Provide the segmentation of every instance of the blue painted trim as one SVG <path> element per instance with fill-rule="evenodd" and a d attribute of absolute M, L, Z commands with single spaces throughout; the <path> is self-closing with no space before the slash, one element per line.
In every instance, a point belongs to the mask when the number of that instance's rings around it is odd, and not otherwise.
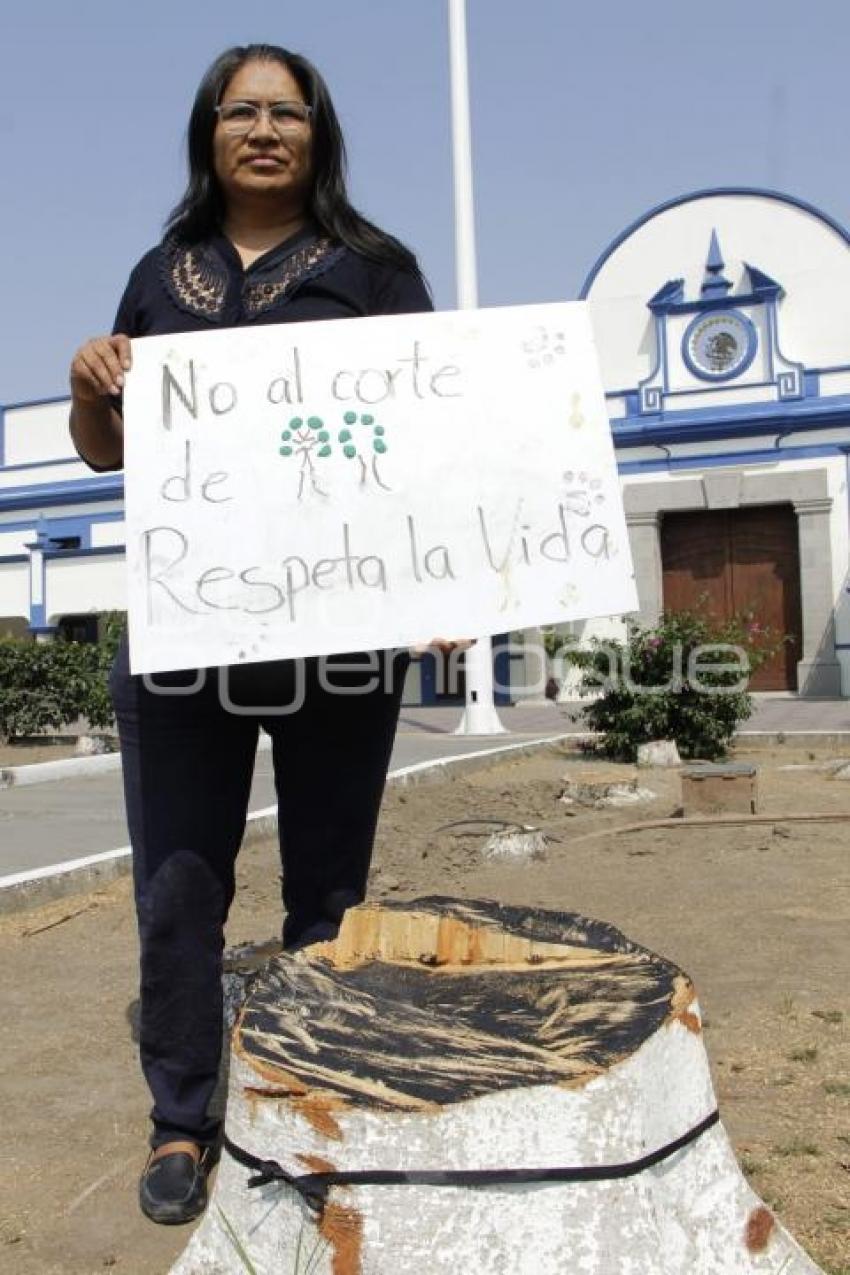
<path fill-rule="evenodd" d="M 850 650 L 850 643 L 844 643 L 834 642 L 834 649 L 839 650 Z"/>
<path fill-rule="evenodd" d="M 771 301 L 776 301 L 785 295 L 782 285 L 764 272 L 748 263 L 742 262 L 748 275 L 753 294 L 764 300 Z"/>
<path fill-rule="evenodd" d="M 749 437 L 761 433 L 801 432 L 836 427 L 846 429 L 850 423 L 850 395 L 843 395 L 814 402 L 743 404 L 717 408 L 665 412 L 649 421 L 638 415 L 611 420 L 612 433 L 616 447 L 638 446 L 657 443 L 688 442 L 711 438 Z"/>
<path fill-rule="evenodd" d="M 29 553 L 18 553 L 16 554 L 0 554 L 0 562 L 6 563 L 11 562 L 29 562 Z"/>
<path fill-rule="evenodd" d="M 419 657 L 420 673 L 420 705 L 434 705 L 437 699 L 436 688 L 436 660 L 434 654 L 424 653 Z"/>
<path fill-rule="evenodd" d="M 54 634 L 58 632 L 58 626 L 41 623 L 35 624 L 29 623 L 27 630 L 31 635 L 46 634 Z"/>
<path fill-rule="evenodd" d="M 805 368 L 801 362 L 787 358 L 782 351 L 779 340 L 778 315 L 776 305 L 771 305 L 768 314 L 769 321 L 773 329 L 773 345 L 776 356 L 785 366 L 776 373 L 776 382 L 780 398 L 786 401 L 802 397 L 805 393 Z"/>
<path fill-rule="evenodd" d="M 824 367 L 812 367 L 807 369 L 806 375 L 819 376 L 832 373 L 850 372 L 850 363 Z M 621 397 L 625 398 L 636 393 L 636 387 L 629 387 L 610 390 L 605 392 L 606 399 Z M 773 381 L 759 382 L 758 385 L 772 385 Z M 729 387 L 718 386 L 717 389 L 730 388 L 737 389 L 737 386 Z M 736 305 L 739 299 L 734 296 L 733 300 Z M 705 391 L 695 389 L 694 393 L 700 393 Z"/>
<path fill-rule="evenodd" d="M 65 457 L 49 460 L 26 462 L 10 465 L 0 465 L 4 473 L 36 469 L 59 465 L 78 464 L 85 464 L 80 457 L 76 455 L 72 457 Z"/>
<path fill-rule="evenodd" d="M 705 265 L 705 274 L 701 289 L 702 296 L 708 296 L 716 292 L 721 292 L 725 295 L 732 287 L 731 282 L 723 277 L 722 272 L 725 266 L 718 239 L 716 228 L 712 228 L 709 250 Z"/>
<path fill-rule="evenodd" d="M 726 310 L 738 305 L 743 305 L 753 307 L 762 307 L 769 302 L 769 298 L 753 293 L 730 296 L 726 295 L 722 296 L 701 298 L 690 301 L 683 301 L 659 307 L 649 306 L 659 313 L 681 315 L 692 313 L 707 313 L 717 310 Z"/>
<path fill-rule="evenodd" d="M 60 396 L 54 396 L 38 399 L 20 401 L 2 404 L 2 410 L 7 411 L 49 405 L 62 402 L 68 403 L 70 408 L 71 399 L 71 395 L 65 394 Z"/>
<path fill-rule="evenodd" d="M 775 388 L 775 380 L 753 382 L 749 381 L 744 385 L 729 383 L 712 383 L 710 391 L 705 385 L 692 388 L 671 391 L 668 397 L 675 399 L 681 397 L 697 395 L 704 395 L 708 392 L 714 393 L 733 392 L 738 392 L 743 389 L 747 390 L 769 388 Z M 742 407 L 747 405 L 734 405 Z"/>
<path fill-rule="evenodd" d="M 80 516 L 80 521 L 84 520 L 92 524 L 98 524 L 125 521 L 125 514 L 123 510 L 111 512 L 96 512 Z M 36 518 L 32 517 L 25 520 L 18 520 L 6 522 L 0 520 L 0 535 L 8 532 L 23 531 L 35 529 Z M 55 520 L 52 516 L 45 521 L 49 527 Z"/>
<path fill-rule="evenodd" d="M 622 475 L 640 473 L 689 469 L 702 469 L 720 466 L 728 467 L 748 464 L 775 463 L 778 458 L 787 459 L 820 458 L 846 454 L 848 446 L 813 445 L 787 448 L 778 453 L 775 449 L 763 449 L 754 451 L 731 453 L 709 453 L 701 455 L 617 462 L 618 472 Z"/>
<path fill-rule="evenodd" d="M 771 379 L 772 383 L 776 383 L 776 357 L 777 353 L 775 332 L 778 326 L 776 300 L 772 299 L 767 302 L 763 315 L 764 325 L 767 340 L 766 359 L 767 373 Z"/>
<path fill-rule="evenodd" d="M 683 204 L 710 197 L 757 197 L 775 200 L 795 207 L 817 218 L 842 237 L 850 247 L 850 233 L 837 221 L 807 201 L 769 188 L 729 186 L 701 189 L 671 198 L 655 206 L 636 219 L 611 241 L 592 267 L 579 294 L 579 299 L 585 299 L 599 273 L 611 255 L 633 234 L 642 226 L 658 215 Z"/>
<path fill-rule="evenodd" d="M 29 548 L 42 550 L 42 555 L 38 563 L 38 569 L 40 573 L 39 590 L 42 601 L 38 603 L 33 602 L 33 590 L 35 565 L 30 554 L 29 575 L 29 627 L 32 631 L 36 631 L 46 625 L 46 564 L 43 552 L 44 546 L 44 534 L 40 528 L 36 540 Z"/>
<path fill-rule="evenodd" d="M 5 409 L 0 405 L 0 468 L 4 468 L 5 452 Z"/>
<path fill-rule="evenodd" d="M 630 400 L 631 396 L 627 396 L 627 410 L 636 411 L 644 415 L 651 411 L 661 410 L 663 404 L 662 395 L 666 389 L 668 377 L 666 343 L 666 319 L 660 314 L 653 314 L 653 320 L 655 331 L 655 360 L 654 365 L 647 378 L 638 383 L 634 406 Z M 661 372 L 661 385 L 652 384 Z"/>
<path fill-rule="evenodd" d="M 494 635 L 492 640 L 493 666 L 493 675 L 495 686 L 505 689 L 494 689 L 494 703 L 498 706 L 506 706 L 512 704 L 511 691 L 511 661 L 510 654 L 504 649 L 509 641 L 509 634 L 503 634 Z"/>
<path fill-rule="evenodd" d="M 0 488 L 0 510 L 7 509 L 14 510 L 19 509 L 42 508 L 48 505 L 79 504 L 94 500 L 122 500 L 124 495 L 123 476 L 110 475 L 103 477 L 93 477 L 72 481 L 5 488 Z"/>
<path fill-rule="evenodd" d="M 45 551 L 45 560 L 59 558 L 72 558 L 98 556 L 124 555 L 126 551 L 126 545 L 117 545 L 97 547 L 80 545 L 81 547 L 65 549 L 53 549 Z"/>
<path fill-rule="evenodd" d="M 687 327 L 681 340 L 681 351 L 684 362 L 693 375 L 699 379 L 712 384 L 731 381 L 744 373 L 752 363 L 757 349 L 758 341 L 755 326 L 751 320 L 737 308 L 739 299 L 735 298 L 736 306 L 727 308 L 715 307 L 743 325 L 747 339 L 747 348 L 743 360 L 730 371 L 713 373 L 699 367 L 692 359 L 689 349 L 691 334 L 705 319 L 705 313 L 697 314 Z"/>

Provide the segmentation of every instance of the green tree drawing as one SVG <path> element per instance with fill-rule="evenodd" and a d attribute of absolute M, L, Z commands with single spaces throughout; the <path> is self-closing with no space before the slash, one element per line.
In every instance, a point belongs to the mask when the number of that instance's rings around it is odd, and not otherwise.
<path fill-rule="evenodd" d="M 320 495 L 327 496 L 328 492 L 322 488 L 317 480 L 317 472 L 314 457 L 326 457 L 332 454 L 329 432 L 324 429 L 322 419 L 316 416 L 311 416 L 305 420 L 300 417 L 293 417 L 281 435 L 282 444 L 279 449 L 281 455 L 287 457 L 295 455 L 300 459 L 298 494 L 297 498 L 301 502 L 308 487 Z"/>
<path fill-rule="evenodd" d="M 385 490 L 392 490 L 382 479 L 379 469 L 379 457 L 387 452 L 388 448 L 385 438 L 385 430 L 383 426 L 376 423 L 373 416 L 367 413 L 359 415 L 354 411 L 346 411 L 343 418 L 346 427 L 339 431 L 338 438 L 345 456 L 349 459 L 357 461 L 360 469 L 360 486 L 367 486 L 370 473 L 378 486 Z M 360 427 L 352 432 L 352 427 Z"/>
<path fill-rule="evenodd" d="M 320 483 L 317 461 L 329 458 L 334 453 L 331 435 L 320 416 L 311 416 L 306 419 L 294 416 L 281 434 L 280 456 L 297 457 L 299 461 L 299 480 L 297 497 L 299 501 L 312 491 L 324 496 L 329 494 Z M 371 414 L 348 411 L 343 414 L 344 427 L 338 431 L 336 440 L 345 458 L 357 461 L 359 469 L 359 486 L 367 486 L 371 477 L 377 486 L 388 491 L 392 489 L 383 481 L 378 464 L 379 458 L 389 450 L 385 435 L 385 427 L 377 423 Z"/>

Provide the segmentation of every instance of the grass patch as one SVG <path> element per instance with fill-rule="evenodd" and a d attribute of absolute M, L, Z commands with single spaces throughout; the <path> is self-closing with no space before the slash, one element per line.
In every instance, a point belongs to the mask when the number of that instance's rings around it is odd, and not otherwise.
<path fill-rule="evenodd" d="M 841 1024 L 844 1020 L 844 1015 L 842 1011 L 836 1010 L 826 1010 L 816 1009 L 812 1011 L 812 1015 L 820 1020 L 830 1024 Z"/>
<path fill-rule="evenodd" d="M 786 1143 L 777 1145 L 775 1149 L 776 1154 L 786 1158 L 806 1156 L 815 1157 L 819 1156 L 820 1152 L 819 1147 L 815 1144 L 802 1139 L 794 1139 Z"/>
<path fill-rule="evenodd" d="M 795 1003 L 793 997 L 789 995 L 785 995 L 779 1003 L 779 1012 L 782 1016 L 791 1018 L 795 1017 Z"/>
<path fill-rule="evenodd" d="M 787 1056 L 790 1061 L 808 1063 L 814 1062 L 818 1056 L 818 1048 L 815 1046 L 803 1046 L 790 1051 Z"/>
<path fill-rule="evenodd" d="M 826 1093 L 832 1096 L 837 1096 L 846 1098 L 850 1097 L 850 1082 L 833 1080 L 823 1082 L 823 1087 Z"/>

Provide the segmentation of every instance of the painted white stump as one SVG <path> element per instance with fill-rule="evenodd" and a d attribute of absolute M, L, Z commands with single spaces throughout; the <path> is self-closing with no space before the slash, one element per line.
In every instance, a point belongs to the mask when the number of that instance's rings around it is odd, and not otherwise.
<path fill-rule="evenodd" d="M 275 958 L 254 986 L 233 1037 L 227 1128 L 230 1140 L 259 1159 L 275 1160 L 291 1175 L 337 1171 L 527 1169 L 625 1164 L 662 1148 L 701 1123 L 716 1108 L 693 988 L 682 972 L 604 924 L 576 916 L 439 899 L 349 910 L 337 941 Z M 224 1152 L 207 1213 L 171 1275 L 449 1275 L 807 1275 L 818 1270 L 747 1186 L 721 1125 L 717 1124 L 678 1152 L 634 1176 L 607 1181 L 465 1187 L 413 1185 L 334 1187 L 320 1219 L 286 1183 L 247 1187 L 252 1173 Z"/>

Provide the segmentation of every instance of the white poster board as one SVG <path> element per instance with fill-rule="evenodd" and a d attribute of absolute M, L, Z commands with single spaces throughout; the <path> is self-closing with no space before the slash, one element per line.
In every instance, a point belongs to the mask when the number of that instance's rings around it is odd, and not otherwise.
<path fill-rule="evenodd" d="M 473 636 L 630 611 L 638 605 L 619 486 L 589 317 L 583 302 L 232 329 L 136 339 L 124 397 L 129 624 L 132 672 L 139 673 L 403 646 L 439 637 Z"/>

